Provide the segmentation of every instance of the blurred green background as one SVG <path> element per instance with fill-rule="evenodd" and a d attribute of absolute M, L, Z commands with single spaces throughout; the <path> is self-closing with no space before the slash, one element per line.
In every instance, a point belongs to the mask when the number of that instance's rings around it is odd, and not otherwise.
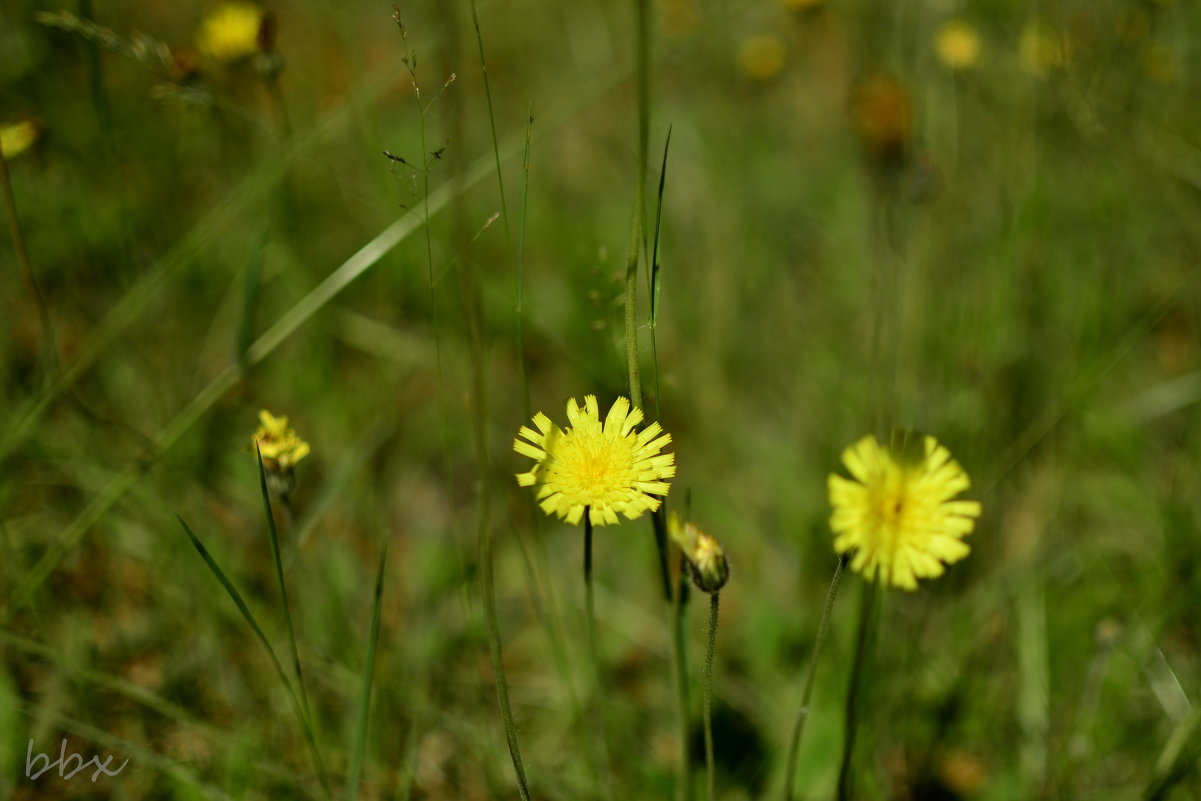
<path fill-rule="evenodd" d="M 236 58 L 200 32 L 217 5 L 6 1 L 0 11 L 0 123 L 15 210 L 37 292 L 26 279 L 9 224 L 0 232 L 0 537 L 4 619 L 0 634 L 0 793 L 10 798 L 322 798 L 304 740 L 269 657 L 178 526 L 181 514 L 238 586 L 281 657 L 288 651 L 250 441 L 261 407 L 286 416 L 312 447 L 280 524 L 284 564 L 319 743 L 337 795 L 345 794 L 381 538 L 389 543 L 361 799 L 517 798 L 488 657 L 476 539 L 481 524 L 493 535 L 499 623 L 520 741 L 535 799 L 603 798 L 590 767 L 592 741 L 576 714 L 589 688 L 578 531 L 534 513 L 511 438 L 540 409 L 562 424 L 567 397 L 626 395 L 623 280 L 638 161 L 633 2 L 479 2 L 507 209 L 502 211 L 476 31 L 468 2 L 419 2 L 391 5 L 300 0 L 271 4 L 271 25 Z M 1201 10 L 1187 1 L 902 2 L 660 0 L 652 5 L 649 223 L 668 129 L 672 130 L 662 202 L 660 305 L 652 353 L 645 264 L 637 282 L 645 408 L 673 435 L 679 470 L 668 501 L 722 541 L 732 563 L 716 650 L 715 721 L 720 799 L 779 798 L 785 750 L 833 564 L 824 482 L 845 447 L 886 420 L 935 434 L 967 469 L 984 509 L 969 558 L 915 593 L 887 592 L 861 731 L 857 791 L 867 799 L 1196 798 L 1199 612 L 1201 125 Z M 648 520 L 597 530 L 595 564 L 613 798 L 671 798 L 678 769 L 668 619 Z M 836 605 L 796 779 L 803 799 L 833 793 L 861 579 L 848 575 Z M 63 737 L 73 752 L 130 758 L 117 778 L 26 778 L 27 747 L 56 756 Z M 694 596 L 688 623 L 690 676 L 699 678 L 707 610 Z M 520 256 L 523 317 L 516 313 L 514 266 Z M 699 727 L 693 727 L 693 767 L 702 770 Z"/>

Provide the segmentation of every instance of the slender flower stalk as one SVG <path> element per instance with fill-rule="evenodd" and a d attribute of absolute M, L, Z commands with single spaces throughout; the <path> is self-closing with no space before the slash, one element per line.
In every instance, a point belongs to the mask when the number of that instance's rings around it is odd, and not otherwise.
<path fill-rule="evenodd" d="M 683 596 L 687 587 L 684 576 L 689 575 L 697 588 L 710 595 L 710 612 L 703 682 L 704 716 L 703 720 L 707 779 L 707 799 L 714 801 L 716 790 L 715 759 L 712 726 L 712 676 L 719 611 L 719 594 L 729 577 L 729 567 L 724 552 L 715 539 L 690 522 L 682 523 L 678 515 L 673 513 L 668 520 L 668 532 L 682 553 L 680 595 Z M 683 798 L 690 798 L 690 780 L 681 784 Z M 687 755 L 685 751 L 684 766 L 688 770 Z M 688 741 L 686 725 L 684 743 Z M 685 677 L 681 673 L 681 684 Z"/>
<path fill-rule="evenodd" d="M 836 801 L 850 801 L 853 797 L 853 764 L 856 739 L 865 689 L 865 677 L 875 643 L 875 637 L 878 620 L 879 593 L 877 584 L 867 583 L 863 588 L 857 626 L 856 642 L 844 715 L 844 730 L 842 754 L 837 785 Z"/>
<path fill-rule="evenodd" d="M 585 591 L 586 634 L 590 659 L 592 666 L 592 714 L 596 735 L 595 742 L 597 769 L 605 785 L 605 795 L 611 797 L 612 793 L 604 710 L 602 700 L 602 665 L 596 635 L 594 596 L 592 573 L 592 558 L 593 528 L 591 516 L 586 509 L 583 518 L 584 531 L 583 552 L 583 567 Z"/>
<path fill-rule="evenodd" d="M 703 682 L 703 717 L 707 778 L 707 801 L 715 801 L 716 793 L 715 761 L 712 725 L 712 682 L 715 645 L 719 616 L 720 592 L 715 592 L 710 595 L 710 613 Z"/>
<path fill-rule="evenodd" d="M 689 593 L 686 558 L 681 555 L 679 577 L 672 599 L 671 653 L 674 670 L 674 686 L 676 697 L 676 710 L 679 729 L 678 752 L 678 769 L 679 775 L 676 787 L 676 801 L 689 801 L 692 797 L 692 774 L 690 740 L 689 689 L 685 642 L 685 634 Z"/>
<path fill-rule="evenodd" d="M 27 148 L 29 143 L 22 143 L 27 138 L 32 139 L 35 135 L 33 125 L 28 125 L 29 134 L 18 135 L 10 128 L 0 132 L 0 192 L 3 196 L 16 256 L 23 280 L 37 312 L 41 328 L 43 353 L 48 375 L 57 368 L 57 351 L 48 310 L 32 269 L 27 251 L 6 161 L 6 150 L 14 154 Z"/>

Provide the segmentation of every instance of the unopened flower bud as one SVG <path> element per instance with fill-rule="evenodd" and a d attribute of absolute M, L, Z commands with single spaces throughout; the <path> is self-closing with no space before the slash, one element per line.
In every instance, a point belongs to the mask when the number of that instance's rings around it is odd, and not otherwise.
<path fill-rule="evenodd" d="M 682 523 L 676 514 L 672 513 L 668 521 L 668 530 L 671 537 L 684 554 L 693 582 L 700 590 L 710 594 L 718 592 L 728 580 L 729 574 L 728 562 L 721 547 L 715 539 L 701 530 L 692 522 Z"/>

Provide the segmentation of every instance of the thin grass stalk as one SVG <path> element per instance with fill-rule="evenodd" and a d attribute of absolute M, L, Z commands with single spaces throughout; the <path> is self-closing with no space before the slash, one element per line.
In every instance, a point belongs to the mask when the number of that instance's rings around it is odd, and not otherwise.
<path fill-rule="evenodd" d="M 524 292 L 523 283 L 525 240 L 527 221 L 530 156 L 533 120 L 531 104 L 527 110 L 527 122 L 522 172 L 521 209 L 517 248 L 514 267 L 515 312 L 517 320 L 517 342 L 519 366 L 523 391 L 524 411 L 526 418 L 530 417 L 531 412 L 528 369 L 524 343 Z"/>
<path fill-rule="evenodd" d="M 481 29 L 476 2 L 472 0 L 470 4 L 473 24 L 476 36 L 491 134 L 500 202 L 500 209 L 505 232 L 506 254 L 512 266 L 514 260 L 504 187 L 503 174 L 501 167 L 500 152 L 493 103 Z M 527 126 L 527 145 L 526 154 L 528 157 L 528 145 L 529 139 Z"/>
<path fill-rule="evenodd" d="M 679 774 L 676 791 L 677 801 L 692 801 L 692 778 L 690 742 L 688 674 L 686 660 L 685 637 L 689 588 L 688 568 L 685 557 L 681 554 L 679 566 L 679 578 L 673 598 L 672 635 L 671 652 L 674 666 L 676 709 L 679 731 L 678 752 Z"/>
<path fill-rule="evenodd" d="M 637 274 L 640 250 L 643 246 L 645 222 L 645 188 L 647 167 L 650 105 L 649 96 L 649 0 L 635 0 L 636 34 L 636 65 L 638 117 L 638 155 L 635 203 L 626 260 L 625 307 L 625 336 L 630 396 L 634 407 L 642 409 L 642 397 L 637 340 L 636 302 L 637 298 Z"/>
<path fill-rule="evenodd" d="M 300 723 L 326 798 L 332 797 L 328 776 L 312 729 L 309 724 L 299 699 L 283 666 L 262 629 L 254 617 L 242 596 L 200 540 L 180 516 L 176 515 L 187 536 L 207 566 L 221 584 L 266 651 L 286 691 L 295 715 Z"/>
<path fill-rule="evenodd" d="M 877 621 L 876 608 L 880 593 L 875 582 L 864 582 L 857 626 L 856 643 L 845 707 L 843 747 L 837 786 L 837 801 L 850 801 L 853 797 L 853 765 L 857 731 L 861 716 L 862 697 L 864 690 L 864 676 L 871 657 L 870 652 L 874 644 L 874 628 Z"/>
<path fill-rule="evenodd" d="M 374 587 L 373 608 L 357 711 L 354 743 L 351 755 L 350 767 L 347 785 L 347 800 L 354 801 L 359 797 L 359 784 L 366 745 L 376 652 L 379 636 L 383 589 L 388 547 L 386 534 L 383 539 Z"/>
<path fill-rule="evenodd" d="M 707 801 L 715 801 L 716 797 L 715 759 L 712 726 L 712 679 L 716 637 L 719 619 L 720 592 L 715 592 L 710 595 L 710 613 L 703 680 L 703 719 L 707 780 Z"/>
<path fill-rule="evenodd" d="M 791 736 L 787 758 L 784 795 L 785 801 L 790 801 L 794 798 L 797 761 L 805 727 L 809 716 L 811 699 L 814 686 L 818 661 L 828 633 L 834 603 L 848 558 L 845 554 L 838 561 L 827 594 L 819 622 L 813 651 L 805 677 L 801 702 Z"/>
<path fill-rule="evenodd" d="M 530 801 L 528 783 L 517 735 L 517 730 L 512 711 L 503 657 L 499 623 L 496 609 L 493 567 L 493 543 L 490 529 L 485 520 L 480 527 L 480 562 L 479 569 L 481 573 L 484 611 L 489 634 L 489 648 L 497 696 L 506 732 L 506 739 L 520 795 L 523 801 Z"/>
<path fill-rule="evenodd" d="M 265 468 L 260 450 L 256 442 L 256 455 L 258 462 L 260 477 L 260 485 L 277 583 L 279 589 L 285 620 L 291 654 L 303 709 L 306 719 L 311 727 L 313 721 L 303 678 L 288 595 L 282 566 L 281 551 L 266 479 Z"/>
<path fill-rule="evenodd" d="M 503 658 L 501 633 L 496 607 L 493 554 L 494 544 L 490 521 L 490 483 L 489 458 L 483 411 L 488 408 L 485 376 L 483 334 L 484 314 L 479 285 L 464 259 L 460 260 L 458 273 L 470 349 L 472 372 L 472 405 L 477 411 L 472 418 L 478 473 L 479 501 L 477 535 L 479 569 L 482 576 L 482 599 L 489 636 L 489 648 L 497 697 L 505 728 L 507 746 L 522 801 L 529 801 L 530 794 L 512 710 Z M 471 7 L 486 95 L 493 148 L 493 157 L 505 234 L 505 249 L 511 265 L 514 261 L 501 163 L 501 150 L 497 133 L 481 28 L 474 0 Z M 538 589 L 523 548 L 523 560 L 536 595 Z M 529 133 L 527 129 L 526 146 L 528 153 Z M 540 600 L 534 601 L 540 609 Z"/>
<path fill-rule="evenodd" d="M 6 158 L 0 150 L 0 190 L 3 194 L 6 209 L 16 257 L 23 281 L 37 312 L 41 330 L 43 357 L 47 380 L 56 370 L 57 364 L 56 349 L 50 317 L 42 294 L 31 266 L 20 221 L 15 197 L 12 187 Z"/>

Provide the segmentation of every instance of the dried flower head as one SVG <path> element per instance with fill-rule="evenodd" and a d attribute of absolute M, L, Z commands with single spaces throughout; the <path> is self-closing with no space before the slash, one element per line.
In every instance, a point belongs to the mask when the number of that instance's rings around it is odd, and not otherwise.
<path fill-rule="evenodd" d="M 850 566 L 871 581 L 878 576 L 883 583 L 911 590 L 916 589 L 918 578 L 935 578 L 944 572 L 943 563 L 953 563 L 965 557 L 970 549 L 963 540 L 973 529 L 982 507 L 977 501 L 953 499 L 971 485 L 968 476 L 947 450 L 931 436 L 890 449 L 882 447 L 873 436 L 867 436 L 846 450 L 841 458 L 854 480 L 831 474 L 828 481 L 829 496 L 833 511 L 830 524 L 836 535 L 833 547 L 838 554 L 853 552 Z M 906 453 L 903 445 L 914 444 L 914 453 Z"/>
<path fill-rule="evenodd" d="M 670 480 L 675 474 L 675 455 L 659 453 L 672 440 L 656 421 L 638 433 L 634 429 L 644 419 L 641 409 L 631 409 L 629 400 L 621 396 L 615 401 L 602 424 L 596 397 L 588 394 L 582 407 L 570 398 L 566 410 L 571 426 L 562 430 L 540 411 L 532 420 L 538 431 L 523 425 L 514 444 L 514 450 L 537 461 L 531 470 L 516 476 L 520 486 L 537 486 L 537 497 L 546 514 L 556 514 L 573 525 L 579 522 L 587 508 L 592 525 L 617 524 L 619 512 L 631 519 L 658 508 L 661 496 L 668 494 Z"/>

